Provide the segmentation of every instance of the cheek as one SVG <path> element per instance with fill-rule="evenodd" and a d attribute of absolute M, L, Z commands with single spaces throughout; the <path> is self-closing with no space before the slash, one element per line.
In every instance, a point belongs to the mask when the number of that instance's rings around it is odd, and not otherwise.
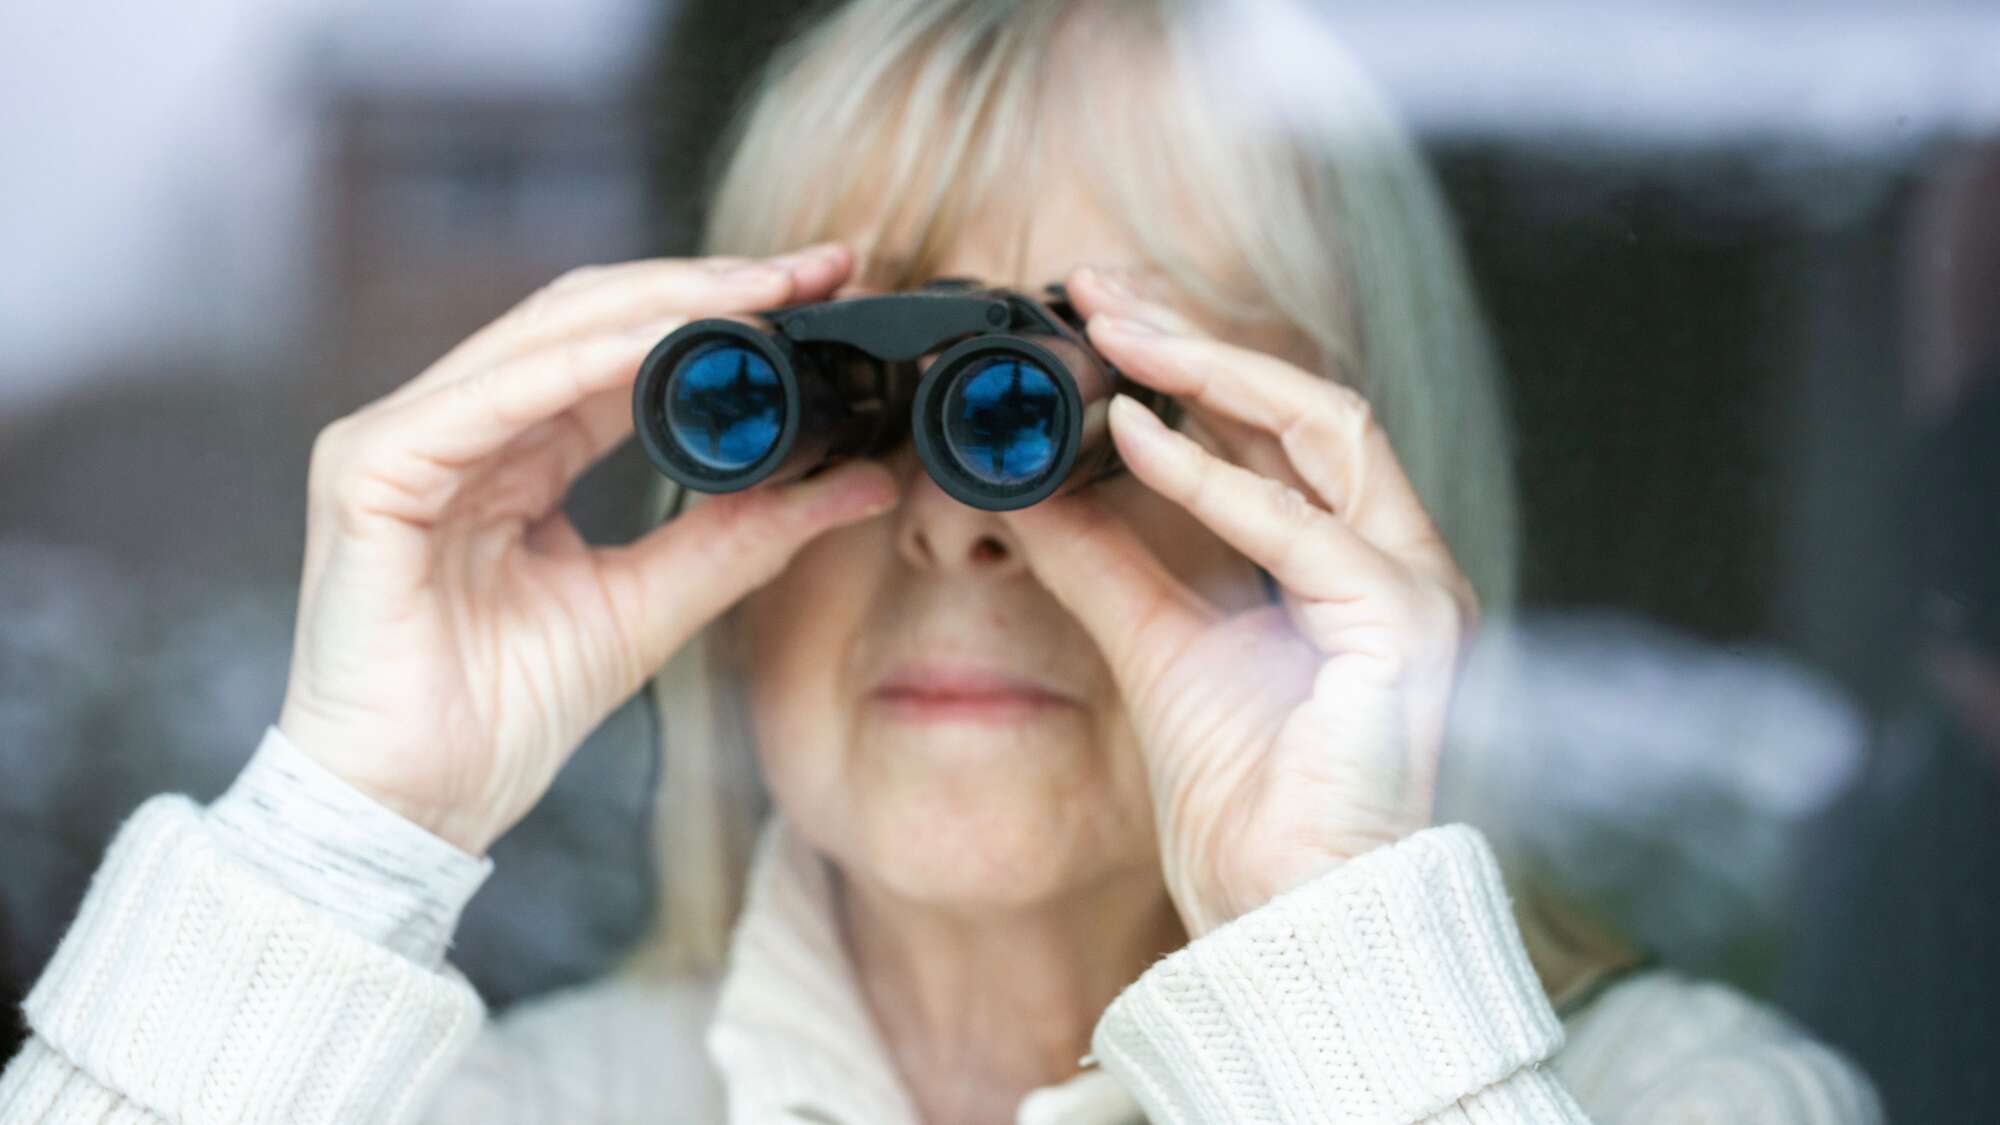
<path fill-rule="evenodd" d="M 806 783 L 816 788 L 826 783 L 798 775 L 813 763 L 830 770 L 841 757 L 832 751 L 852 728 L 850 680 L 855 646 L 886 565 L 877 541 L 883 533 L 871 524 L 837 530 L 808 544 L 779 577 L 751 595 L 735 610 L 734 623 L 738 672 L 745 677 L 750 722 L 767 778 L 775 791 Z"/>

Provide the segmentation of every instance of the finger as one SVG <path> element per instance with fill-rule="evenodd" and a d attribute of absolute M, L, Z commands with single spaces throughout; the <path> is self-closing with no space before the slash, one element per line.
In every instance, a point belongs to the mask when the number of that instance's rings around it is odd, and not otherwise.
<path fill-rule="evenodd" d="M 663 663 L 686 639 L 745 595 L 775 577 L 806 542 L 832 528 L 882 514 L 897 503 L 896 479 L 879 463 L 854 460 L 802 481 L 714 496 L 630 544 L 595 549 L 593 565 L 621 620 L 631 622 L 631 645 L 641 677 Z"/>
<path fill-rule="evenodd" d="M 1213 444 L 1227 459 L 1307 493 L 1314 491 L 1294 469 L 1275 436 L 1198 404 L 1182 403 L 1186 419 L 1180 429 L 1204 444 Z M 1074 306 L 1087 318 L 1099 314 L 1144 316 L 1150 311 L 1157 317 L 1163 285 L 1148 272 L 1079 265 L 1065 283 Z M 1176 330 L 1200 334 L 1200 329 L 1190 321 L 1176 317 Z"/>
<path fill-rule="evenodd" d="M 565 512 L 556 508 L 531 524 L 524 538 L 524 542 L 528 549 L 539 554 L 561 557 L 581 555 L 588 551 L 588 545 Z"/>
<path fill-rule="evenodd" d="M 490 362 L 573 335 L 622 327 L 667 316 L 742 312 L 826 296 L 844 279 L 852 264 L 851 251 L 837 243 L 826 243 L 763 259 L 658 259 L 575 270 L 535 293 L 488 328 L 474 335 L 442 361 L 447 369 Z"/>
<path fill-rule="evenodd" d="M 1146 305 L 1159 305 L 1168 289 L 1165 279 L 1152 270 L 1127 268 L 1109 268 L 1085 265 L 1077 267 L 1065 281 L 1065 290 L 1075 308 L 1087 320 L 1095 315 L 1127 312 L 1131 315 L 1144 315 Z"/>
<path fill-rule="evenodd" d="M 1185 332 L 1177 324 L 1099 316 L 1090 322 L 1091 341 L 1131 379 L 1273 435 L 1298 474 L 1319 501 L 1345 518 L 1364 538 L 1396 553 L 1434 553 L 1442 550 L 1441 539 L 1365 399 L 1351 389 L 1264 354 Z"/>
<path fill-rule="evenodd" d="M 844 280 L 852 265 L 852 252 L 838 243 L 826 243 L 766 259 L 661 259 L 582 268 L 563 275 L 460 344 L 421 375 L 389 397 L 402 399 L 500 362 L 550 346 L 569 337 L 617 330 L 669 318 L 677 322 L 692 316 L 748 312 L 793 302 L 825 298 Z"/>
<path fill-rule="evenodd" d="M 400 405 L 373 408 L 328 427 L 339 435 L 329 451 L 325 480 L 347 494 L 355 510 L 420 522 L 436 517 L 468 481 L 478 475 L 480 464 L 539 426 L 594 399 L 592 442 L 609 441 L 612 423 L 602 395 L 628 394 L 640 361 L 657 340 L 648 332 L 592 336 L 566 341 L 459 381 L 439 386 Z"/>
<path fill-rule="evenodd" d="M 1121 520 L 1088 494 L 1074 494 L 1004 514 L 1035 577 L 1083 627 L 1097 645 L 1117 680 L 1130 691 L 1149 681 L 1158 662 L 1184 649 L 1195 634 L 1216 619 L 1216 611 L 1175 577 Z"/>
<path fill-rule="evenodd" d="M 509 515 L 534 521 L 558 509 L 577 478 L 632 434 L 630 396 L 619 388 L 593 395 L 571 410 L 531 428 L 494 455 L 469 471 L 458 496 L 480 498 L 480 512 L 487 517 Z"/>
<path fill-rule="evenodd" d="M 1274 436 L 1201 405 L 1183 402 L 1185 420 L 1180 428 L 1198 441 L 1215 446 L 1228 459 L 1310 493 L 1311 489 L 1293 469 Z M 1066 280 L 1066 290 L 1074 306 L 1087 320 L 1097 314 L 1143 316 L 1167 307 L 1159 303 L 1165 286 L 1149 271 L 1079 265 Z M 1176 329 L 1205 335 L 1193 322 L 1176 317 Z"/>
<path fill-rule="evenodd" d="M 616 433 L 612 403 L 617 395 L 629 395 L 641 361 L 659 340 L 652 331 L 592 335 L 561 341 L 413 398 L 399 409 L 381 414 L 377 424 L 384 433 L 401 437 L 409 451 L 446 465 L 464 465 L 489 455 L 530 428 L 581 407 L 587 408 L 594 439 L 607 441 Z"/>
<path fill-rule="evenodd" d="M 1216 449 L 1223 458 L 1299 491 L 1310 498 L 1314 495 L 1311 486 L 1301 478 L 1275 438 L 1267 433 L 1199 406 L 1188 406 L 1184 411 L 1186 419 L 1178 428 L 1195 440 Z"/>
<path fill-rule="evenodd" d="M 534 444 L 531 439 L 539 432 L 559 427 L 568 436 L 554 447 L 562 454 L 558 469 L 560 480 L 566 486 L 585 470 L 634 434 L 632 403 L 628 385 L 621 384 L 593 393 L 554 419 L 539 424 L 514 440 L 510 447 Z M 639 339 L 653 339 L 671 329 L 655 326 L 636 331 Z"/>
<path fill-rule="evenodd" d="M 1316 506 L 1295 490 L 1218 457 L 1184 435 L 1168 428 L 1160 419 L 1128 396 L 1118 395 L 1110 405 L 1111 431 L 1128 468 L 1144 483 L 1178 505 L 1263 569 L 1295 596 L 1315 601 L 1352 602 L 1391 591 L 1405 581 L 1400 566 L 1333 514 Z"/>

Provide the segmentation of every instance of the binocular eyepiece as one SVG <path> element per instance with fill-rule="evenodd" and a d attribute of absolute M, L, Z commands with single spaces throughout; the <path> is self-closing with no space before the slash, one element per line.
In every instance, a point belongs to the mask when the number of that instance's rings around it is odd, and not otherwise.
<path fill-rule="evenodd" d="M 1112 393 L 1122 388 L 1151 403 L 1152 395 L 1126 381 L 1090 347 L 1060 286 L 1050 286 L 1044 299 L 961 280 L 942 280 L 908 292 L 799 304 L 743 317 L 695 320 L 668 335 L 646 356 L 634 387 L 634 429 L 655 468 L 690 490 L 711 493 L 735 491 L 769 480 L 792 480 L 836 459 L 883 454 L 910 436 L 927 473 L 950 495 L 969 506 L 995 511 L 1024 507 L 1117 468 L 1105 418 Z"/>

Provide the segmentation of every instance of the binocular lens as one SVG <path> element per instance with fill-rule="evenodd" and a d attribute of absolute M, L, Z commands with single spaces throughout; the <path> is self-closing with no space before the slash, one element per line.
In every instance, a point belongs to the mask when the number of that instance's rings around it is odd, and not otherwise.
<path fill-rule="evenodd" d="M 666 425 L 683 453 L 710 468 L 730 473 L 748 468 L 769 454 L 782 432 L 784 397 L 778 376 L 768 360 L 757 351 L 729 342 L 716 342 L 695 349 L 670 373 L 666 395 Z"/>
<path fill-rule="evenodd" d="M 1020 486 L 1046 473 L 1058 458 L 1058 438 L 1066 432 L 1066 404 L 1049 372 L 1020 356 L 1003 356 L 984 361 L 954 380 L 947 393 L 943 413 L 945 443 L 961 468 L 984 483 L 999 486 Z"/>
<path fill-rule="evenodd" d="M 634 429 L 646 454 L 660 472 L 688 489 L 706 493 L 734 492 L 764 482 L 794 480 L 841 458 L 884 455 L 908 437 L 929 477 L 953 499 L 986 510 L 1010 510 L 1033 504 L 1074 483 L 1096 479 L 1116 457 L 1105 437 L 1104 403 L 1113 393 L 1116 375 L 1058 315 L 1022 296 L 969 295 L 954 289 L 813 303 L 748 316 L 701 319 L 682 325 L 656 344 L 638 369 L 633 389 Z"/>

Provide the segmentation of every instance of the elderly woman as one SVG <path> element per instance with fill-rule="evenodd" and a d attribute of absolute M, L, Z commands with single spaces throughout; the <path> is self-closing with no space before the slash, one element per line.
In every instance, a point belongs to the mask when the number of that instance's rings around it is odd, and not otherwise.
<path fill-rule="evenodd" d="M 312 452 L 307 549 L 291 678 L 281 713 L 234 787 L 210 807 L 160 795 L 126 823 L 26 1010 L 33 1036 L 0 1085 L 5 1122 L 1125 1122 L 1856 1122 L 1879 1115 L 1864 1079 L 1773 1013 L 1725 989 L 1632 969 L 1621 942 L 1579 940 L 1556 913 L 1515 911 L 1481 834 L 1430 820 L 1451 679 L 1466 631 L 1510 600 L 1512 515 L 1497 385 L 1439 204 L 1408 144 L 1337 51 L 1311 43 L 1303 92 L 1244 55 L 1227 12 L 1178 2 L 861 1 L 836 12 L 778 57 L 747 115 L 706 235 L 713 258 L 585 268 L 556 281 L 393 393 L 326 427 Z M 962 507 L 927 478 L 907 448 L 782 484 L 704 499 L 630 545 L 587 546 L 558 507 L 576 475 L 630 435 L 631 381 L 649 347 L 687 319 L 910 286 L 943 275 L 1028 287 L 1063 279 L 1097 349 L 1132 379 L 1182 404 L 1177 428 L 1125 397 L 1108 414 L 1127 473 L 1011 514 Z M 663 930 L 611 978 L 485 1022 L 480 999 L 443 956 L 460 907 L 491 868 L 482 853 L 535 803 L 584 735 L 649 680 L 663 725 Z"/>

